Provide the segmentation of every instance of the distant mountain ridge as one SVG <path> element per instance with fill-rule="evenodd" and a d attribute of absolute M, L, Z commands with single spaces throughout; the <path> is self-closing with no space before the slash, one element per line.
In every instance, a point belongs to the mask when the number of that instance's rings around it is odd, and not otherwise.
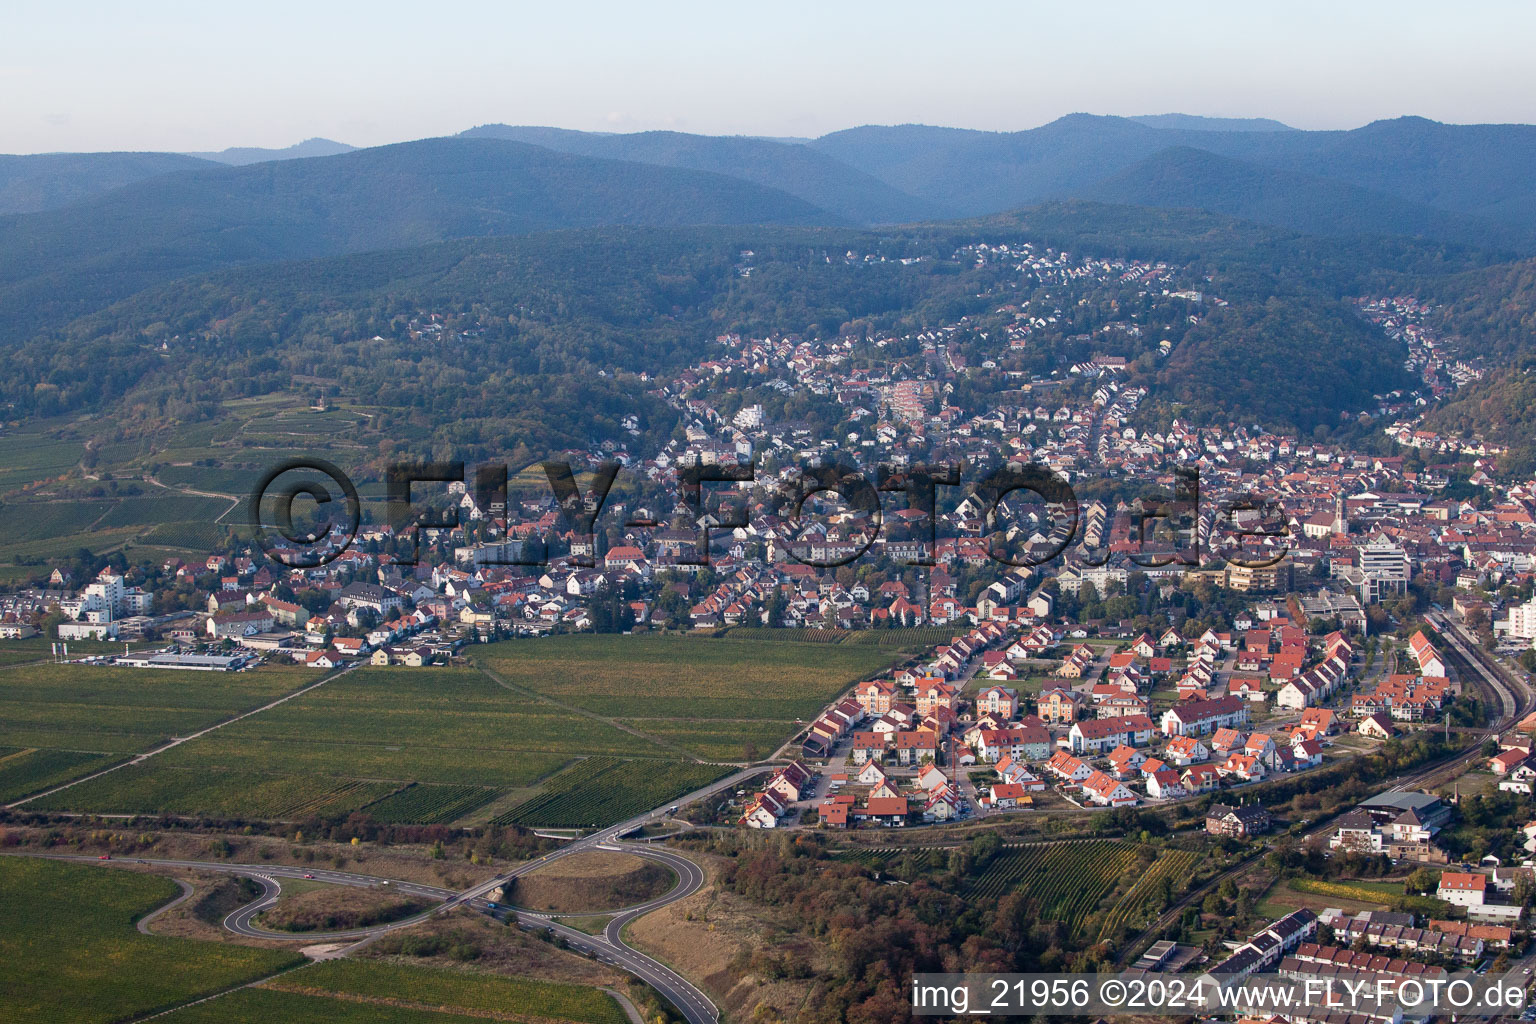
<path fill-rule="evenodd" d="M 233 147 L 219 151 L 190 153 L 186 155 L 234 166 L 242 166 L 253 163 L 268 161 L 333 156 L 353 151 L 356 147 L 324 138 L 314 137 L 285 148 Z"/>
<path fill-rule="evenodd" d="M 1515 238 L 1536 233 L 1536 125 L 1448 125 L 1413 117 L 1375 122 L 1351 131 L 1270 131 L 1154 127 L 1138 119 L 1075 114 L 1024 132 L 1000 133 L 913 125 L 855 128 L 821 137 L 811 145 L 906 192 L 948 204 L 960 216 L 1055 199 L 1094 196 L 1098 186 L 1161 151 L 1181 147 L 1206 151 L 1220 157 L 1363 189 L 1411 204 L 1502 223 Z M 1227 182 L 1221 203 L 1207 206 L 1203 194 L 1180 196 L 1180 203 L 1267 222 L 1264 201 L 1243 207 Z M 1383 221 L 1349 229 L 1392 234 L 1402 211 L 1392 208 Z M 1464 222 L 1451 218 L 1451 236 L 1426 235 L 1441 240 L 1464 241 Z M 1299 211 L 1302 218 L 1325 224 L 1327 217 L 1320 211 Z M 1295 199 L 1306 205 L 1312 200 L 1303 190 Z M 1334 202 L 1334 196 L 1324 195 L 1324 208 Z"/>
<path fill-rule="evenodd" d="M 579 156 L 505 140 L 442 138 L 355 151 L 341 156 L 193 170 L 148 179 L 62 209 L 0 219 L 0 309 L 11 311 L 0 330 L 0 341 L 58 324 L 157 284 L 223 267 L 415 246 L 450 239 L 608 225 L 764 224 L 845 225 L 846 220 L 781 191 L 715 173 Z"/>
<path fill-rule="evenodd" d="M 807 145 L 742 136 L 703 136 L 667 131 L 620 134 L 589 133 L 544 127 L 521 127 L 496 124 L 480 126 L 463 132 L 460 137 L 510 139 L 575 154 L 720 173 L 787 192 L 854 223 L 872 224 L 906 222 L 942 216 L 944 205 L 930 202 L 899 190 L 873 176 L 853 168 Z"/>
<path fill-rule="evenodd" d="M 667 131 L 615 134 L 485 124 L 456 136 L 358 150 L 317 138 L 282 150 L 236 149 L 208 155 L 121 153 L 0 156 L 0 341 L 58 325 L 152 285 L 222 267 L 411 246 L 449 239 L 606 225 L 754 224 L 868 226 L 975 217 L 1073 199 L 1175 210 L 1199 210 L 1311 234 L 1336 237 L 1401 236 L 1479 249 L 1500 258 L 1536 254 L 1536 125 L 1445 125 L 1414 116 L 1375 122 L 1350 131 L 1302 131 L 1264 119 L 1201 118 L 1177 113 L 1128 117 L 1073 114 L 1025 132 L 992 132 L 921 125 L 863 126 L 808 140 L 698 135 Z"/>
<path fill-rule="evenodd" d="M 0 155 L 0 215 L 38 212 L 64 207 L 141 180 L 175 172 L 213 166 L 207 161 L 189 155 L 151 152 L 108 152 L 104 153 L 68 153 L 25 155 Z"/>
<path fill-rule="evenodd" d="M 1106 203 L 1167 208 L 1196 208 L 1317 235 L 1397 235 L 1427 237 L 1475 247 L 1493 246 L 1515 252 L 1536 248 L 1536 231 L 1514 229 L 1493 220 L 1441 209 L 1339 181 L 1229 158 L 1183 145 L 1161 150 L 1118 174 L 1083 189 L 1080 197 Z"/>
<path fill-rule="evenodd" d="M 1298 130 L 1277 120 L 1266 118 L 1237 118 L 1200 116 L 1177 113 L 1133 116 L 1129 119 L 1153 128 L 1210 131 L 1281 131 L 1288 132 Z"/>

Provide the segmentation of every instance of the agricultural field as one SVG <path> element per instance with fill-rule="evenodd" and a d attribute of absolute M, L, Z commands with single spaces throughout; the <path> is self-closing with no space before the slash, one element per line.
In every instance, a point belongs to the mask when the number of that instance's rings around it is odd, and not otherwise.
<path fill-rule="evenodd" d="M 676 797 L 702 787 L 730 773 L 731 768 L 675 761 L 640 759 L 589 758 L 576 763 L 548 781 L 538 795 L 493 820 L 497 824 L 513 823 L 529 827 L 605 827 L 657 807 Z"/>
<path fill-rule="evenodd" d="M 144 495 L 62 500 L 28 500 L 0 503 L 0 555 L 10 560 L 39 559 L 72 553 L 82 547 L 97 551 L 115 547 L 151 533 L 166 524 L 178 523 L 192 527 L 213 522 L 231 508 L 229 500 L 187 495 L 148 486 Z"/>
<path fill-rule="evenodd" d="M 113 501 L 103 500 L 46 500 L 9 502 L 0 506 L 0 536 L 7 546 L 34 541 L 52 539 L 81 533 L 87 530 L 110 511 Z"/>
<path fill-rule="evenodd" d="M 444 970 L 384 962 L 343 959 L 324 962 L 273 982 L 272 988 L 301 988 L 305 991 L 330 993 L 345 999 L 371 999 L 419 1005 L 425 1008 L 460 1009 L 476 1014 L 526 1015 L 581 1024 L 628 1024 L 623 1011 L 611 997 L 596 988 L 463 971 Z"/>
<path fill-rule="evenodd" d="M 256 987 L 242 989 L 209 1001 L 185 1007 L 158 1019 L 163 1024 L 344 1024 L 470 1024 L 485 1018 L 429 1009 L 416 1009 L 393 1005 L 314 994 L 299 990 Z M 298 984 L 314 969 L 306 968 L 295 973 L 294 983 Z"/>
<path fill-rule="evenodd" d="M 219 522 L 161 522 L 138 538 L 138 542 L 150 546 L 159 546 L 174 549 L 179 552 L 204 552 L 211 551 L 225 544 L 231 531 L 242 536 L 249 533 L 248 527 L 242 530 L 245 519 L 236 508 Z M 129 559 L 136 562 L 141 554 L 137 544 Z"/>
<path fill-rule="evenodd" d="M 598 713 L 618 717 L 672 717 L 686 719 L 757 719 L 787 721 L 817 714 L 830 699 L 849 686 L 891 664 L 891 654 L 859 645 L 830 645 L 645 635 L 637 636 L 573 635 L 541 639 L 511 641 L 474 649 L 473 657 L 510 683 Z"/>
<path fill-rule="evenodd" d="M 115 762 L 257 706 L 316 680 L 314 674 L 286 666 L 270 666 L 239 674 L 166 671 L 73 664 L 22 665 L 0 671 L 0 742 L 12 751 L 0 761 L 0 801 L 12 801 L 103 768 Z M 107 783 L 105 778 L 92 783 L 95 787 Z"/>
<path fill-rule="evenodd" d="M 737 762 L 765 758 L 771 755 L 795 727 L 793 723 L 770 721 L 691 720 L 666 718 L 635 718 L 622 721 L 627 725 L 667 743 L 684 749 L 705 760 Z"/>
<path fill-rule="evenodd" d="M 488 787 L 460 785 L 413 784 L 408 787 L 367 805 L 364 809 L 368 815 L 380 822 L 402 824 L 440 824 L 449 823 L 483 806 L 497 796 L 497 790 Z"/>
<path fill-rule="evenodd" d="M 1090 841 L 1004 849 L 968 885 L 966 895 L 971 898 L 993 899 L 1019 888 L 1039 903 L 1041 918 L 1062 922 L 1073 935 L 1078 935 L 1101 900 L 1109 894 L 1138 859 L 1136 844 L 1119 841 Z"/>
<path fill-rule="evenodd" d="M 293 820 L 347 811 L 385 797 L 401 787 L 399 783 L 342 779 L 334 777 L 168 767 L 151 761 L 129 766 L 36 801 L 36 807 L 87 813 L 169 813 L 218 817 L 246 817 Z"/>
<path fill-rule="evenodd" d="M 0 545 L 0 563 L 15 563 L 15 569 L 31 569 L 27 576 L 47 576 L 46 571 L 39 571 L 46 561 L 53 559 L 67 559 L 73 557 L 84 547 L 97 554 L 110 553 L 132 542 L 143 531 L 133 528 L 118 528 L 113 530 L 93 529 L 86 533 L 76 533 L 44 540 L 29 540 Z"/>
<path fill-rule="evenodd" d="M 51 660 L 51 648 L 55 642 L 43 636 L 36 636 L 18 640 L 0 640 L 0 669 L 12 666 L 33 663 L 45 663 Z M 70 656 L 78 658 L 103 654 L 121 654 L 124 648 L 124 641 L 113 641 L 71 640 L 68 644 Z M 132 641 L 128 646 L 135 650 L 152 645 L 143 641 Z"/>
<path fill-rule="evenodd" d="M 890 650 L 922 647 L 946 643 L 965 629 L 964 625 L 954 625 L 883 629 L 856 629 L 778 628 L 743 626 L 730 627 L 722 634 L 727 638 L 740 641 L 768 641 L 837 644 L 877 647 Z"/>
<path fill-rule="evenodd" d="M 484 1018 L 434 1010 L 418 1010 L 378 1003 L 368 1003 L 330 996 L 262 987 L 258 989 L 243 989 L 160 1017 L 161 1024 L 272 1024 L 275 1020 L 285 1024 L 471 1024 Z"/>
<path fill-rule="evenodd" d="M 1167 849 L 1159 852 L 1157 858 L 1107 914 L 1099 935 L 1100 941 L 1113 937 L 1120 928 L 1142 924 L 1141 918 L 1166 882 L 1172 892 L 1179 892 L 1187 885 L 1199 856 L 1191 851 Z"/>
<path fill-rule="evenodd" d="M 613 822 L 649 809 L 725 774 L 730 768 L 693 764 L 640 736 L 507 689 L 474 669 L 365 668 L 349 673 L 301 697 L 171 749 L 149 761 L 124 768 L 38 801 L 39 808 L 96 813 L 164 813 L 290 820 L 362 809 L 382 822 L 449 823 L 511 791 L 549 779 L 548 785 L 501 817 L 531 824 L 583 826 Z M 171 675 L 195 684 L 216 683 L 225 676 L 123 669 L 138 676 Z M 0 739 L 20 748 L 36 729 Z"/>
<path fill-rule="evenodd" d="M 165 485 L 172 487 L 186 487 L 195 490 L 227 494 L 238 497 L 248 495 L 265 470 L 255 465 L 226 464 L 217 466 L 173 465 L 162 467 L 155 472 L 155 478 Z"/>
<path fill-rule="evenodd" d="M 208 673 L 75 664 L 45 665 L 0 671 L 0 745 L 112 753 L 138 753 L 271 700 L 319 679 L 313 671 L 278 664 L 240 673 Z"/>
<path fill-rule="evenodd" d="M 19 857 L 0 858 L 0 943 L 0 1001 L 7 1024 L 100 1024 L 135 1017 L 266 976 L 303 961 L 299 953 L 137 933 L 134 920 L 180 893 L 171 879 L 116 869 Z"/>
<path fill-rule="evenodd" d="M 508 684 L 597 714 L 625 720 L 653 720 L 637 726 L 701 758 L 741 760 L 748 739 L 764 757 L 795 731 L 795 719 L 811 720 L 835 696 L 854 683 L 889 666 L 895 655 L 876 646 L 702 637 L 579 635 L 506 642 L 474 650 L 473 659 Z M 763 722 L 761 729 L 742 729 L 741 721 Z M 682 724 L 669 729 L 657 719 L 670 719 Z"/>
<path fill-rule="evenodd" d="M 8 802 L 103 768 L 119 759 L 119 755 L 68 750 L 31 748 L 15 749 L 8 748 L 0 753 L 0 802 Z"/>
<path fill-rule="evenodd" d="M 6 434 L 0 438 L 0 495 L 12 491 L 34 482 L 60 476 L 75 466 L 86 451 L 82 442 L 52 438 L 39 433 L 26 434 Z"/>
<path fill-rule="evenodd" d="M 666 752 L 653 743 L 591 718 L 575 715 L 504 688 L 473 669 L 362 668 L 299 698 L 164 754 L 165 763 L 181 767 L 287 772 L 344 777 L 500 787 L 524 786 L 536 781 L 583 753 L 659 756 Z"/>
<path fill-rule="evenodd" d="M 230 502 L 224 499 L 185 495 L 170 491 L 163 491 L 151 496 L 126 498 L 111 502 L 111 509 L 95 524 L 104 529 L 120 527 L 153 527 L 163 523 L 178 522 L 211 522 L 229 510 Z"/>

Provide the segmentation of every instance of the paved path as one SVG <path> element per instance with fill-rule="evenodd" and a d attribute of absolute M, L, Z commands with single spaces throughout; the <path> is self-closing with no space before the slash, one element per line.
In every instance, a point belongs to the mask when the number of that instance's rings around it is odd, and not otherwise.
<path fill-rule="evenodd" d="M 140 918 L 137 924 L 137 930 L 141 933 L 147 935 L 153 934 L 149 926 L 153 921 L 165 913 L 180 905 L 193 895 L 194 890 L 191 884 L 179 878 L 174 880 L 181 890 L 181 894 L 170 901 Z"/>
<path fill-rule="evenodd" d="M 146 474 L 145 478 L 149 483 L 167 490 L 193 496 L 212 498 L 229 501 L 230 505 L 212 522 L 219 524 L 233 511 L 239 506 L 243 498 L 228 494 L 195 489 L 187 485 L 180 485 L 174 486 L 165 484 L 152 474 Z"/>

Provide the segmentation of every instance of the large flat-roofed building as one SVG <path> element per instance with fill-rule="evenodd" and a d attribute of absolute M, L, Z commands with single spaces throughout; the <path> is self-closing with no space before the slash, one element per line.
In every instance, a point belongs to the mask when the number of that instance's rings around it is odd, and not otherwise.
<path fill-rule="evenodd" d="M 1226 586 L 1231 589 L 1249 593 L 1282 591 L 1291 589 L 1293 582 L 1293 565 L 1288 557 L 1275 564 L 1262 566 L 1242 566 L 1234 564 L 1229 566 L 1226 571 Z"/>
<path fill-rule="evenodd" d="M 1367 632 L 1367 618 L 1358 596 L 1326 590 L 1321 590 L 1317 594 L 1299 598 L 1299 604 L 1307 619 L 1338 619 L 1342 628 L 1357 630 L 1364 636 Z"/>
<path fill-rule="evenodd" d="M 202 671 L 235 671 L 245 668 L 257 660 L 255 653 L 247 652 L 228 656 L 220 655 L 175 654 L 162 652 L 127 655 L 118 657 L 114 663 L 131 667 Z"/>

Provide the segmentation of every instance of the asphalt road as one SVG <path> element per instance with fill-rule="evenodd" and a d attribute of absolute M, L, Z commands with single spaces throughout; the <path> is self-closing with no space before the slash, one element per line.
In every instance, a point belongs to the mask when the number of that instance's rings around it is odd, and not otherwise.
<path fill-rule="evenodd" d="M 225 928 L 243 936 L 317 944 L 333 942 L 368 943 L 387 933 L 413 925 L 461 904 L 503 920 L 514 918 L 521 927 L 543 929 L 560 936 L 572 948 L 636 976 L 669 1000 L 690 1024 L 718 1024 L 718 1009 L 701 991 L 668 966 L 627 945 L 622 930 L 636 918 L 694 894 L 705 883 L 705 873 L 693 861 L 658 846 L 620 841 L 619 836 L 663 817 L 670 808 L 705 799 L 774 768 L 763 766 L 745 769 L 657 809 L 570 842 L 547 855 L 461 891 L 345 871 L 284 865 L 127 858 L 108 861 L 86 856 L 61 856 L 54 858 L 114 865 L 139 865 L 224 872 L 254 878 L 263 888 L 263 896 L 231 913 L 224 921 Z M 613 917 L 601 936 L 590 935 L 552 920 L 552 915 L 493 905 L 488 894 L 508 881 L 558 859 L 592 849 L 617 850 L 662 862 L 676 874 L 678 882 L 670 891 L 650 901 L 620 909 L 592 912 Z M 379 887 L 387 882 L 392 891 L 438 901 L 440 905 L 407 919 L 362 929 L 298 934 L 266 930 L 254 924 L 254 918 L 273 903 L 281 893 L 281 879 L 306 879 L 358 887 Z"/>

